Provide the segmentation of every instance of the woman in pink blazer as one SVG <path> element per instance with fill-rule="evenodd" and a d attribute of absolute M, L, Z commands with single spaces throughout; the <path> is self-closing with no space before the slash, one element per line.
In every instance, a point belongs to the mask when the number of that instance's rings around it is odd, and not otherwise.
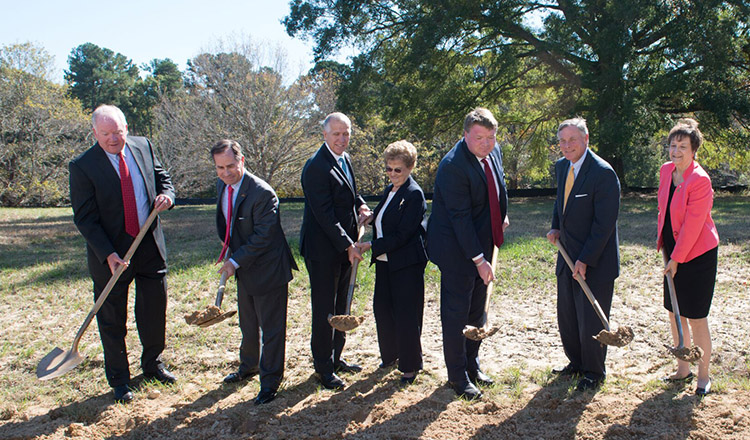
<path fill-rule="evenodd" d="M 672 128 L 668 136 L 670 162 L 665 163 L 661 168 L 658 195 L 658 226 L 657 249 L 664 248 L 669 258 L 664 273 L 670 272 L 673 276 L 686 347 L 693 343 L 704 350 L 703 358 L 699 361 L 696 394 L 703 395 L 710 393 L 709 365 L 712 346 L 707 317 L 709 313 L 716 276 L 719 237 L 710 213 L 713 202 L 713 192 L 709 176 L 695 160 L 696 152 L 704 140 L 695 120 L 683 119 Z M 686 382 L 694 377 L 687 362 L 678 359 L 677 372 L 663 379 L 667 382 Z M 664 306 L 669 312 L 672 335 L 676 346 L 678 342 L 677 329 L 665 277 L 664 290 Z"/>

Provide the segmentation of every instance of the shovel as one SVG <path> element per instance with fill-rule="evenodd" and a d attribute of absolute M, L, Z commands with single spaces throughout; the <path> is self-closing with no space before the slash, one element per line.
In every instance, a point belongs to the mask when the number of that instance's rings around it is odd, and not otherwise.
<path fill-rule="evenodd" d="M 65 352 L 57 346 L 40 361 L 37 367 L 36 374 L 38 379 L 43 380 L 48 380 L 61 376 L 70 371 L 83 361 L 84 357 L 78 352 L 78 346 L 81 339 L 94 317 L 101 307 L 121 275 L 126 270 L 127 266 L 123 265 L 119 265 L 113 274 L 78 331 L 74 339 L 70 350 Z M 154 208 L 132 243 L 123 260 L 129 262 L 158 213 Z"/>
<path fill-rule="evenodd" d="M 694 346 L 690 348 L 685 347 L 681 320 L 672 272 L 666 274 L 670 299 L 677 329 L 678 335 L 678 346 L 674 347 L 664 344 L 667 349 L 677 358 L 687 362 L 693 363 L 701 359 L 704 353 L 700 347 Z M 669 260 L 666 249 L 662 248 L 665 267 Z"/>
<path fill-rule="evenodd" d="M 352 302 L 354 289 L 356 285 L 356 279 L 359 261 L 355 260 L 352 269 L 347 294 L 346 311 L 346 315 L 328 315 L 329 324 L 336 330 L 344 332 L 352 330 L 356 328 L 365 321 L 365 316 L 355 316 L 351 315 L 351 304 Z M 358 243 L 364 234 L 364 224 L 360 224 L 358 234 Z"/>
<path fill-rule="evenodd" d="M 494 280 L 488 283 L 486 290 L 486 298 L 484 312 L 484 321 L 485 323 L 483 327 L 479 328 L 469 325 L 465 326 L 463 330 L 463 335 L 467 338 L 476 341 L 480 341 L 495 334 L 499 330 L 499 326 L 496 325 L 492 326 L 489 325 L 488 315 L 491 292 L 493 291 Z M 497 261 L 498 248 L 493 245 L 493 249 L 491 263 L 491 269 L 493 274 L 494 274 Z"/>
<path fill-rule="evenodd" d="M 631 342 L 634 336 L 632 328 L 628 326 L 619 327 L 615 332 L 610 331 L 610 325 L 598 302 L 594 296 L 587 283 L 581 277 L 576 277 L 584 292 L 587 298 L 594 308 L 604 327 L 598 334 L 592 337 L 603 345 L 607 345 L 619 347 L 625 346 Z M 571 271 L 574 271 L 574 264 L 558 239 L 555 243 Z"/>
<path fill-rule="evenodd" d="M 215 304 L 211 306 L 207 306 L 206 309 L 188 314 L 184 316 L 186 323 L 192 325 L 196 325 L 202 328 L 205 328 L 218 323 L 236 314 L 236 310 L 224 312 L 220 309 L 222 302 L 226 283 L 228 276 L 226 272 L 222 272 L 216 297 Z"/>

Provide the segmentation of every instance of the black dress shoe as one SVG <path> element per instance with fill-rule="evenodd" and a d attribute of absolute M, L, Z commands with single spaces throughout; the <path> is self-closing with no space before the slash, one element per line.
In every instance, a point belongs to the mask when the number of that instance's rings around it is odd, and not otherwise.
<path fill-rule="evenodd" d="M 553 368 L 552 373 L 562 377 L 572 377 L 581 374 L 580 370 L 579 370 L 572 366 L 572 364 L 569 364 L 562 368 Z"/>
<path fill-rule="evenodd" d="M 378 367 L 378 368 L 383 369 L 394 367 L 398 363 L 398 359 L 385 363 L 387 362 L 381 362 Z"/>
<path fill-rule="evenodd" d="M 352 363 L 348 363 L 342 359 L 334 363 L 334 372 L 339 373 L 356 373 L 362 371 L 361 366 Z"/>
<path fill-rule="evenodd" d="M 467 371 L 468 376 L 471 382 L 477 386 L 481 386 L 488 387 L 493 385 L 494 381 L 487 375 L 480 370 L 475 371 Z"/>
<path fill-rule="evenodd" d="M 176 377 L 169 371 L 165 368 L 159 368 L 156 372 L 152 373 L 144 373 L 144 377 L 148 380 L 154 380 L 158 381 L 163 384 L 172 384 L 176 382 Z"/>
<path fill-rule="evenodd" d="M 415 381 L 417 376 L 417 372 L 414 372 L 410 373 L 403 373 L 401 377 L 400 378 L 400 383 L 406 385 L 413 384 Z"/>
<path fill-rule="evenodd" d="M 328 374 L 319 374 L 319 380 L 322 385 L 327 389 L 334 390 L 340 390 L 344 389 L 346 385 L 344 381 L 334 373 L 330 373 Z"/>
<path fill-rule="evenodd" d="M 449 382 L 450 385 L 459 397 L 464 398 L 468 400 L 475 400 L 481 398 L 482 394 L 481 392 L 475 385 L 468 381 L 463 381 L 459 382 Z"/>
<path fill-rule="evenodd" d="M 249 379 L 258 373 L 254 371 L 245 373 L 238 371 L 237 372 L 233 372 L 227 375 L 223 380 L 223 382 L 228 384 L 241 382 Z"/>
<path fill-rule="evenodd" d="M 257 396 L 254 400 L 254 405 L 259 405 L 268 403 L 274 400 L 277 394 L 277 391 L 273 389 L 266 389 L 262 388 Z"/>
<path fill-rule="evenodd" d="M 131 402 L 134 398 L 134 396 L 127 384 L 117 386 L 113 388 L 114 396 L 114 401 L 117 403 L 126 403 Z"/>
<path fill-rule="evenodd" d="M 582 377 L 578 382 L 576 387 L 576 391 L 583 392 L 589 390 L 594 390 L 598 389 L 601 385 L 604 379 L 598 379 L 587 377 Z"/>

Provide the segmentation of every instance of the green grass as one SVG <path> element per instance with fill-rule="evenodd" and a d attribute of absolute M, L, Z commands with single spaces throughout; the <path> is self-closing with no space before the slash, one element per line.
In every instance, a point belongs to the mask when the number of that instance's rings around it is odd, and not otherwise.
<path fill-rule="evenodd" d="M 4 329 L 0 341 L 0 418 L 6 419 L 35 405 L 56 407 L 110 393 L 104 377 L 102 350 L 94 323 L 82 340 L 80 350 L 88 359 L 73 372 L 51 382 L 38 382 L 34 374 L 38 361 L 56 345 L 67 351 L 78 328 L 94 302 L 85 261 L 85 243 L 72 222 L 71 208 L 22 209 L 0 208 L 0 326 Z M 215 206 L 179 206 L 161 216 L 165 228 L 169 255 L 168 357 L 180 376 L 220 375 L 236 367 L 239 330 L 236 319 L 208 331 L 185 325 L 183 315 L 213 303 L 218 283 L 215 261 L 221 247 L 215 226 Z M 540 321 L 554 315 L 554 249 L 544 238 L 550 224 L 551 198 L 512 199 L 509 210 L 511 225 L 500 253 L 496 291 L 512 303 L 543 294 L 546 303 L 537 316 Z M 629 274 L 617 281 L 617 293 L 626 307 L 637 306 L 644 296 L 653 295 L 641 280 L 655 277 L 661 260 L 655 249 L 656 198 L 632 195 L 623 199 L 619 222 L 623 271 Z M 287 356 L 289 373 L 284 387 L 294 387 L 308 379 L 310 321 L 309 286 L 306 268 L 297 251 L 303 204 L 289 203 L 281 206 L 283 226 L 300 269 L 290 285 Z M 750 240 L 746 226 L 750 211 L 750 196 L 722 195 L 716 199 L 713 212 L 722 241 L 721 267 L 731 267 L 730 275 L 717 281 L 717 294 L 747 303 L 750 271 Z M 510 368 L 493 374 L 499 382 L 490 393 L 519 399 L 530 385 L 546 387 L 553 382 L 549 368 Z M 717 365 L 716 391 L 731 387 L 750 390 L 750 360 L 745 356 L 739 365 Z M 370 315 L 375 266 L 361 263 L 352 314 Z M 439 302 L 439 270 L 429 263 L 426 270 L 426 303 Z M 134 376 L 139 374 L 137 358 L 140 350 L 130 305 L 128 342 Z M 373 333 L 352 332 L 349 343 L 365 347 L 377 358 L 377 346 Z M 437 373 L 426 371 L 413 386 L 427 393 L 442 383 Z M 511 308 L 505 322 L 524 331 L 537 331 L 534 326 L 515 317 Z M 228 284 L 224 308 L 237 308 L 233 281 Z M 608 378 L 606 387 L 623 389 L 634 386 L 623 378 Z M 75 407 L 82 412 L 71 417 L 86 422 L 95 419 L 98 413 Z M 156 384 L 144 383 L 137 392 L 146 394 L 151 390 L 169 391 Z M 216 377 L 198 379 L 198 388 L 209 388 Z M 648 382 L 646 390 L 658 389 L 658 385 Z M 665 328 L 662 315 L 657 316 L 658 325 Z"/>

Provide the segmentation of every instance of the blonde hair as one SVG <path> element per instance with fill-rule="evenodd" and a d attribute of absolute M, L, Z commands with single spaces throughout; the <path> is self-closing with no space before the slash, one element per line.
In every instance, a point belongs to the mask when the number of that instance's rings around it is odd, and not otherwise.
<path fill-rule="evenodd" d="M 384 151 L 385 161 L 394 160 L 401 160 L 407 168 L 411 169 L 415 166 L 417 157 L 417 151 L 413 144 L 405 140 L 399 140 L 388 145 Z"/>

